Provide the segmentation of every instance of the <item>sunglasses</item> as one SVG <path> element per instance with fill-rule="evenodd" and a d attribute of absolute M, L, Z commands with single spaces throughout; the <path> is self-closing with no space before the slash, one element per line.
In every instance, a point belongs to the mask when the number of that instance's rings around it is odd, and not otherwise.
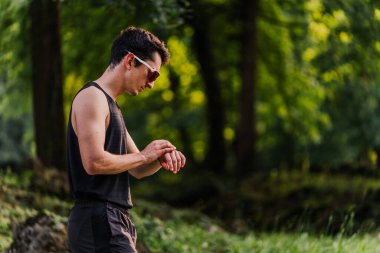
<path fill-rule="evenodd" d="M 148 69 L 148 81 L 151 83 L 155 81 L 159 76 L 160 74 L 156 69 L 152 67 L 147 63 L 138 57 L 134 54 L 132 53 L 139 62 L 145 65 Z"/>

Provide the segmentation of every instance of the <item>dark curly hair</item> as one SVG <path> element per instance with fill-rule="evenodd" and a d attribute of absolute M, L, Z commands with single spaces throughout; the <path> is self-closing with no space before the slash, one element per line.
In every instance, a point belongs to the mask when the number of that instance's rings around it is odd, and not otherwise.
<path fill-rule="evenodd" d="M 167 64 L 169 61 L 169 54 L 168 50 L 163 42 L 150 32 L 143 29 L 131 26 L 121 31 L 112 44 L 110 60 L 109 64 L 112 68 L 120 63 L 124 56 L 130 52 L 134 54 L 140 58 L 144 60 L 148 59 L 153 60 L 153 55 L 156 51 L 160 55 L 162 64 Z M 135 65 L 141 65 L 137 60 Z"/>

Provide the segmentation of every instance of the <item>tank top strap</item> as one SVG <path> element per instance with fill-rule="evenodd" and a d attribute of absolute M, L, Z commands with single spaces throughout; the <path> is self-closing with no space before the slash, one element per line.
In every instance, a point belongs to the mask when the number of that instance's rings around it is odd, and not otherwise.
<path fill-rule="evenodd" d="M 97 88 L 102 91 L 105 95 L 108 101 L 108 102 L 112 102 L 112 103 L 117 105 L 118 108 L 119 106 L 117 104 L 107 92 L 97 83 L 93 81 L 87 84 L 89 85 L 82 88 L 86 88 L 92 86 L 93 86 Z"/>

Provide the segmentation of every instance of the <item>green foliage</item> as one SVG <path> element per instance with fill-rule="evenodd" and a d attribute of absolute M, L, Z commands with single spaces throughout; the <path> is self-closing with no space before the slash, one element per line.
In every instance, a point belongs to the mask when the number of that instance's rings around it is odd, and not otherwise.
<path fill-rule="evenodd" d="M 328 114 L 320 110 L 326 92 L 311 73 L 307 73 L 306 63 L 297 61 L 295 54 L 299 48 L 298 42 L 293 40 L 292 27 L 286 25 L 293 20 L 288 20 L 286 13 L 277 2 L 269 1 L 262 1 L 262 7 L 263 17 L 259 19 L 258 25 L 259 33 L 258 39 L 259 45 L 258 80 L 257 115 L 258 113 L 257 130 L 260 137 L 257 145 L 265 163 L 270 166 L 282 166 L 286 168 L 302 165 L 304 159 L 308 158 L 307 148 L 311 145 L 320 143 L 322 138 L 322 130 L 331 126 Z M 273 155 L 278 159 L 273 161 Z"/>
<path fill-rule="evenodd" d="M 166 205 L 139 200 L 135 202 L 135 207 L 132 212 L 133 220 L 137 227 L 140 246 L 151 252 L 247 252 L 285 252 L 294 253 L 298 252 L 323 253 L 328 252 L 335 253 L 357 253 L 376 252 L 380 250 L 377 236 L 368 233 L 345 236 L 344 230 L 349 228 L 349 218 L 342 228 L 341 233 L 336 236 L 316 235 L 305 233 L 260 233 L 249 231 L 243 234 L 235 234 L 222 228 L 223 222 L 218 222 L 194 210 L 187 209 L 179 210 Z M 71 203 L 52 197 L 39 195 L 29 189 L 31 174 L 28 173 L 21 177 L 13 174 L 8 170 L 0 170 L 0 250 L 4 250 L 11 242 L 12 229 L 20 222 L 42 210 L 52 216 L 58 225 L 66 222 Z M 323 175 L 310 178 L 304 185 L 324 185 L 320 181 L 333 187 L 333 183 L 328 181 Z M 271 181 L 291 182 L 296 178 L 296 174 L 273 174 Z M 351 184 L 353 190 L 360 186 L 365 187 L 366 181 L 358 180 Z M 47 199 L 42 208 L 37 202 L 29 201 L 34 198 Z M 379 183 L 368 181 L 369 187 L 379 188 Z M 347 188 L 343 182 L 346 178 L 338 179 L 340 187 Z M 57 207 L 63 207 L 64 212 L 56 212 Z M 234 225 L 228 230 L 234 230 Z M 291 184 L 294 188 L 296 185 Z"/>
<path fill-rule="evenodd" d="M 255 177 L 244 179 L 236 193 L 228 193 L 240 197 L 240 201 L 234 205 L 229 202 L 228 210 L 238 210 L 237 215 L 232 214 L 229 216 L 248 217 L 247 226 L 254 227 L 259 230 L 282 231 L 313 232 L 325 234 L 336 234 L 351 235 L 358 232 L 376 231 L 378 227 L 377 221 L 380 216 L 378 209 L 377 200 L 380 189 L 378 177 L 371 179 L 363 177 L 323 173 L 306 173 L 282 171 L 278 172 L 273 171 L 270 175 L 256 175 Z"/>
<path fill-rule="evenodd" d="M 28 27 L 29 23 L 27 14 L 28 0 L 16 1 L 12 1 L 4 0 L 0 2 L 1 13 L 0 16 L 0 49 L 0 109 L 2 118 L 16 118 L 24 115 L 27 110 L 30 114 L 31 100 L 30 96 L 31 89 L 28 82 L 30 75 L 30 61 L 28 44 L 29 39 Z"/>
<path fill-rule="evenodd" d="M 339 236 L 335 237 L 327 237 L 323 236 L 319 237 L 311 236 L 306 233 L 301 234 L 266 234 L 255 237 L 251 236 L 246 238 L 240 245 L 235 245 L 236 248 L 229 252 L 252 252 L 269 253 L 273 252 L 296 253 L 306 252 L 311 253 L 317 253 L 322 252 L 331 253 L 335 252 L 338 253 L 353 252 L 357 253 L 374 252 L 378 251 L 380 249 L 376 237 L 368 235 L 364 236 L 353 236 L 348 238 Z"/>
<path fill-rule="evenodd" d="M 33 130 L 32 119 L 30 74 L 29 33 L 28 28 L 29 24 L 27 8 L 29 1 L 24 0 L 20 1 L 14 1 L 2 0 L 0 3 L 1 14 L 0 12 L 0 111 L 0 127 L 2 130 L 0 134 L 0 165 L 10 165 L 15 166 L 29 158 L 31 154 L 33 142 Z"/>
<path fill-rule="evenodd" d="M 368 234 L 362 235 L 353 235 L 349 237 L 341 235 L 332 237 L 321 235 L 322 236 L 311 235 L 307 233 L 250 233 L 242 235 L 233 234 L 223 229 L 210 219 L 193 211 L 187 210 L 176 210 L 164 205 L 156 205 L 152 203 L 144 202 L 138 202 L 137 210 L 133 215 L 133 219 L 137 225 L 138 233 L 140 239 L 145 247 L 153 252 L 239 252 L 243 253 L 248 252 L 287 252 L 291 253 L 302 252 L 308 252 L 312 253 L 323 252 L 377 252 L 380 248 L 378 244 L 378 239 L 373 235 Z"/>
<path fill-rule="evenodd" d="M 256 120 L 258 163 L 262 168 L 307 170 L 313 167 L 328 169 L 345 165 L 355 167 L 376 168 L 380 149 L 380 138 L 376 131 L 380 126 L 379 56 L 380 52 L 380 7 L 377 1 L 340 0 L 331 2 L 322 0 L 261 1 L 257 27 L 258 57 L 257 61 Z M 208 129 L 205 110 L 208 99 L 203 91 L 207 84 L 203 83 L 198 60 L 194 55 L 192 45 L 193 29 L 183 22 L 191 17 L 191 1 L 162 0 L 158 1 L 86 0 L 81 1 L 60 1 L 60 16 L 65 79 L 65 111 L 68 116 L 72 98 L 83 84 L 98 77 L 108 64 L 110 44 L 120 30 L 130 25 L 145 27 L 164 38 L 172 55 L 170 65 L 162 68 L 161 75 L 153 90 L 144 92 L 137 98 L 123 96 L 118 99 L 124 114 L 129 131 L 141 149 L 152 139 L 163 138 L 169 139 L 197 165 L 204 160 L 207 147 Z M 18 1 L 2 0 L 0 4 L 0 126 L 0 165 L 13 167 L 30 158 L 34 151 L 30 71 L 30 53 L 28 5 L 31 1 L 23 0 Z M 201 1 L 209 18 L 208 37 L 212 44 L 211 51 L 217 71 L 216 75 L 222 86 L 222 98 L 226 111 L 226 123 L 224 127 L 224 136 L 227 147 L 229 172 L 234 170 L 232 164 L 235 147 L 234 139 L 237 120 L 243 115 L 238 114 L 242 52 L 240 46 L 242 22 L 238 13 L 239 2 L 234 0 L 219 1 Z"/>
<path fill-rule="evenodd" d="M 33 209 L 24 205 L 20 205 L 18 197 L 20 193 L 26 194 L 26 189 L 29 183 L 30 173 L 26 173 L 22 176 L 17 176 L 9 170 L 0 170 L 0 250 L 2 250 L 11 243 L 12 231 L 17 222 L 25 220 L 26 218 L 36 214 L 36 210 Z"/>
<path fill-rule="evenodd" d="M 0 167 L 8 166 L 15 167 L 20 163 L 30 158 L 31 154 L 31 148 L 33 140 L 31 129 L 32 120 L 30 114 L 25 113 L 22 118 L 16 118 L 12 117 L 7 119 L 0 116 L 0 129 L 3 129 L 0 133 Z"/>
<path fill-rule="evenodd" d="M 375 44 L 380 40 L 379 32 L 379 22 L 376 18 L 376 11 L 380 7 L 376 3 L 369 1 L 337 1 L 333 3 L 320 1 L 314 1 L 314 7 L 310 1 L 309 8 L 309 23 L 307 45 L 305 56 L 311 63 L 313 67 L 313 72 L 316 76 L 318 81 L 326 91 L 326 97 L 322 110 L 329 112 L 332 128 L 323 133 L 324 139 L 321 145 L 312 149 L 312 157 L 313 163 L 338 165 L 344 163 L 348 163 L 354 166 L 363 165 L 367 167 L 371 166 L 371 161 L 368 156 L 369 152 L 379 146 L 379 138 L 377 132 L 380 122 L 377 116 L 380 110 L 378 101 L 380 97 L 378 66 L 380 53 Z M 362 18 L 364 22 L 356 22 Z"/>
<path fill-rule="evenodd" d="M 353 167 L 373 167 L 376 162 L 379 139 L 376 131 L 379 127 L 379 88 L 378 81 L 380 77 L 377 70 L 379 65 L 379 20 L 378 16 L 379 4 L 374 1 L 333 1 L 307 0 L 303 1 L 261 1 L 259 25 L 259 48 L 257 114 L 258 114 L 257 129 L 259 135 L 258 150 L 263 163 L 270 167 L 290 168 L 295 167 L 307 170 L 311 166 L 318 166 L 324 168 L 338 167 L 347 164 Z"/>
<path fill-rule="evenodd" d="M 185 12 L 185 7 L 189 5 L 188 0 L 175 1 L 177 0 L 156 0 L 138 1 L 116 0 L 106 0 L 105 3 L 113 7 L 121 8 L 125 10 L 134 22 L 138 23 L 147 24 L 152 23 L 152 27 L 157 27 L 161 29 L 171 29 L 179 26 L 183 24 L 183 20 Z"/>
<path fill-rule="evenodd" d="M 305 0 L 303 1 L 261 1 L 258 28 L 257 94 L 256 98 L 257 118 L 256 127 L 258 135 L 257 149 L 262 167 L 277 168 L 298 168 L 306 170 L 313 166 L 328 168 L 349 164 L 355 166 L 373 167 L 377 160 L 380 138 L 376 137 L 380 122 L 378 118 L 380 89 L 378 84 L 379 48 L 379 8 L 374 1 L 335 1 Z M 125 113 L 127 125 L 138 146 L 143 147 L 153 138 L 169 138 L 180 148 L 186 148 L 189 156 L 200 162 L 204 159 L 208 127 L 205 122 L 205 106 L 207 102 L 204 91 L 205 86 L 199 73 L 199 64 L 192 53 L 191 42 L 193 35 L 191 27 L 181 25 L 186 15 L 187 3 L 180 6 L 169 0 L 141 2 L 113 1 L 99 1 L 63 2 L 61 6 L 62 31 L 65 68 L 65 87 L 66 115 L 73 96 L 82 84 L 97 77 L 106 68 L 110 43 L 118 31 L 130 24 L 141 25 L 150 29 L 166 39 L 172 58 L 170 66 L 162 69 L 162 74 L 154 90 L 141 94 L 138 99 L 119 97 L 119 103 Z M 222 85 L 223 102 L 226 106 L 226 122 L 224 133 L 229 150 L 228 154 L 233 154 L 235 131 L 238 115 L 238 96 L 241 82 L 240 73 L 241 59 L 244 52 L 240 52 L 241 21 L 235 9 L 239 6 L 236 1 L 203 1 L 210 18 L 209 34 L 213 45 L 210 49 L 215 60 L 215 67 L 218 71 L 217 76 Z M 163 12 L 151 11 L 150 8 L 159 9 Z M 170 15 L 175 9 L 176 17 Z"/>

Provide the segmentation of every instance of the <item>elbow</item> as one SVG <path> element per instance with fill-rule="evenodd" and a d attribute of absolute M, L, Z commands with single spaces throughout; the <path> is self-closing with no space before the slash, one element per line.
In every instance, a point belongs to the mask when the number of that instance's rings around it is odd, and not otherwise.
<path fill-rule="evenodd" d="M 143 177 L 145 176 L 140 173 L 136 172 L 136 170 L 132 169 L 128 171 L 129 174 L 135 178 L 139 180 L 143 178 L 145 178 Z"/>
<path fill-rule="evenodd" d="M 136 177 L 138 180 L 142 179 L 146 177 L 145 175 L 140 175 Z"/>
<path fill-rule="evenodd" d="M 83 166 L 87 174 L 91 176 L 94 175 L 98 174 L 98 167 L 96 162 L 92 161 L 87 161 L 89 162 L 83 163 Z"/>
<path fill-rule="evenodd" d="M 135 174 L 132 174 L 130 173 L 133 177 L 139 180 L 143 178 L 143 176 L 141 175 L 136 174 L 138 175 Z"/>

